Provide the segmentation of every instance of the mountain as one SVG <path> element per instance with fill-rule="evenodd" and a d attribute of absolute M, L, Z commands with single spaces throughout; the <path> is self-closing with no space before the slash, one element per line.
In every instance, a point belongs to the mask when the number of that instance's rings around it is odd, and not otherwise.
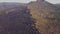
<path fill-rule="evenodd" d="M 60 9 L 60 4 L 55 4 L 53 5 Z"/>
<path fill-rule="evenodd" d="M 59 5 L 57 7 L 57 4 L 52 4 L 44 0 L 36 0 L 38 1 L 33 1 L 29 3 L 25 4 L 26 3 L 15 3 L 11 2 L 13 3 L 6 2 L 0 3 L 0 34 L 60 34 L 60 8 L 58 7 Z"/>
<path fill-rule="evenodd" d="M 35 26 L 33 26 L 35 22 L 35 19 L 32 18 L 30 12 L 28 8 L 27 10 L 27 6 L 25 4 L 15 3 L 0 3 L 0 9 L 1 7 L 0 12 L 0 34 L 38 34 L 39 33 L 37 29 L 36 30 Z M 1 9 L 2 9 L 2 10 L 1 11 Z"/>
<path fill-rule="evenodd" d="M 60 21 L 59 23 L 60 17 L 60 11 L 55 5 L 43 0 L 38 0 L 35 2 L 30 2 L 28 5 L 28 9 L 30 9 L 32 16 L 32 17 L 36 19 L 36 21 L 35 25 L 38 30 L 41 34 L 60 34 L 59 31 L 60 33 L 60 29 L 59 25 Z"/>
<path fill-rule="evenodd" d="M 3 10 L 10 9 L 11 8 L 18 7 L 22 5 L 22 6 L 27 4 L 21 3 L 16 3 L 10 2 L 12 3 L 8 2 L 1 2 L 0 5 L 0 11 Z"/>

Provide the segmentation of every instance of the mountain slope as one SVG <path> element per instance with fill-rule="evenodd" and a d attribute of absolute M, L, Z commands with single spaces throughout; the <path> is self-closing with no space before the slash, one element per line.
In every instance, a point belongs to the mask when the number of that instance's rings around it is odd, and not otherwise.
<path fill-rule="evenodd" d="M 23 4 L 19 3 L 7 3 L 3 2 L 5 3 L 0 3 L 0 34 L 60 34 L 60 9 L 55 6 L 55 5 L 48 2 L 44 0 L 36 0 L 38 1 L 27 3 L 29 4 L 25 4 L 21 3 Z"/>
<path fill-rule="evenodd" d="M 59 32 L 60 32 L 60 29 L 59 29 L 60 27 L 57 26 L 57 25 L 59 25 L 59 20 L 60 20 L 59 16 L 60 16 L 59 12 L 60 13 L 60 11 L 58 10 L 58 8 L 56 8 L 53 4 L 51 4 L 45 1 L 39 0 L 38 2 L 32 2 L 28 4 L 28 9 L 30 9 L 32 15 L 32 17 L 36 19 L 36 23 L 35 23 L 36 27 L 39 31 L 41 34 L 60 34 Z M 55 25 L 55 24 L 57 24 Z M 56 21 L 55 20 L 56 20 Z M 56 27 L 55 27 L 56 26 Z M 56 30 L 56 31 L 55 31 Z"/>
<path fill-rule="evenodd" d="M 35 19 L 32 18 L 29 9 L 27 9 L 27 7 L 25 5 L 20 5 L 19 3 L 18 5 L 16 6 L 16 4 L 13 3 L 13 4 L 8 3 L 7 5 L 6 4 L 2 4 L 6 6 L 1 6 L 6 9 L 5 9 L 0 10 L 0 34 L 39 34 L 38 30 L 36 28 L 35 26 L 33 26 L 35 22 Z M 7 6 L 9 6 L 7 7 Z M 0 4 L 1 5 L 1 4 Z M 5 7 L 6 7 L 6 8 Z"/>
<path fill-rule="evenodd" d="M 60 9 L 60 4 L 55 4 L 53 5 Z"/>

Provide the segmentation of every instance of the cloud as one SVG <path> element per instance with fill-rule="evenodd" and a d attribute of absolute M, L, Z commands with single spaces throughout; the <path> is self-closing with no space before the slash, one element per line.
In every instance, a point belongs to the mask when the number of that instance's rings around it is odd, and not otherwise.
<path fill-rule="evenodd" d="M 54 4 L 59 3 L 60 3 L 60 0 L 45 0 L 47 1 Z"/>

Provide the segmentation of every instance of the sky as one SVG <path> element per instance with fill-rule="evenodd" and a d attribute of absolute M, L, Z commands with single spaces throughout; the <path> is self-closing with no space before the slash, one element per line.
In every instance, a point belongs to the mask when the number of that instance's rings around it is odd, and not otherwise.
<path fill-rule="evenodd" d="M 27 3 L 31 1 L 35 1 L 33 0 L 0 0 L 0 2 L 18 2 L 23 3 Z"/>
<path fill-rule="evenodd" d="M 31 1 L 35 1 L 33 0 L 0 0 L 0 2 L 18 2 L 23 3 L 27 3 Z M 45 0 L 47 1 L 54 4 L 59 3 L 60 3 L 60 0 Z"/>
<path fill-rule="evenodd" d="M 60 3 L 60 0 L 45 0 L 47 1 L 54 4 L 59 3 Z"/>

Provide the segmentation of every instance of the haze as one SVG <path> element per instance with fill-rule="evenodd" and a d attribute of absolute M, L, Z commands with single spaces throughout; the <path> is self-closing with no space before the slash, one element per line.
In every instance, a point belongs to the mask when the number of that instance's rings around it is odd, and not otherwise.
<path fill-rule="evenodd" d="M 27 3 L 31 1 L 35 1 L 33 0 L 0 0 L 0 2 L 16 2 L 23 3 Z M 60 0 L 45 0 L 47 1 L 54 4 L 59 3 L 60 3 Z"/>

